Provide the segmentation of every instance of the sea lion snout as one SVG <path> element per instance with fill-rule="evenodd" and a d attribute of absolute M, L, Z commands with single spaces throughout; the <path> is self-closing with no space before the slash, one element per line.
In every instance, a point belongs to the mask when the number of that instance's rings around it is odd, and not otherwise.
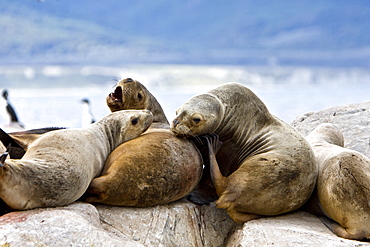
<path fill-rule="evenodd" d="M 181 121 L 177 118 L 175 118 L 172 122 L 170 126 L 171 131 L 177 136 L 180 137 L 184 136 L 186 131 L 184 131 L 184 127 L 185 126 L 181 125 Z"/>

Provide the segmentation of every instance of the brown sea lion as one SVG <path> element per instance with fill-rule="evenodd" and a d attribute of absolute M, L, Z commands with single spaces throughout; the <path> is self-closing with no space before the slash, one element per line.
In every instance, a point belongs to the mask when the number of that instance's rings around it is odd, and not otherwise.
<path fill-rule="evenodd" d="M 330 123 L 319 124 L 307 137 L 307 141 L 311 144 L 319 166 L 319 172 L 317 185 L 313 197 L 315 198 L 309 202 L 309 211 L 319 215 L 327 216 L 322 218 L 323 223 L 337 235 L 342 238 L 361 240 L 365 238 L 370 239 L 370 159 L 358 152 L 350 149 L 344 148 L 344 138 L 340 130 Z"/>
<path fill-rule="evenodd" d="M 148 110 L 123 111 L 112 113 L 87 128 L 58 130 L 46 133 L 31 144 L 22 159 L 6 159 L 7 152 L 0 156 L 0 198 L 13 209 L 24 210 L 38 207 L 61 206 L 69 204 L 80 198 L 86 190 L 92 179 L 100 174 L 106 159 L 112 150 L 123 142 L 135 138 L 144 132 L 152 122 L 152 114 Z"/>
<path fill-rule="evenodd" d="M 112 112 L 124 109 L 149 109 L 153 114 L 153 122 L 150 128 L 140 137 L 120 145 L 109 155 L 101 175 L 93 180 L 88 190 L 86 201 L 101 203 L 109 205 L 142 207 L 168 203 L 179 199 L 189 194 L 197 184 L 202 174 L 202 158 L 194 144 L 188 140 L 176 137 L 169 129 L 169 124 L 161 106 L 155 98 L 140 82 L 128 78 L 118 82 L 115 91 L 107 97 L 107 103 Z"/>
<path fill-rule="evenodd" d="M 218 135 L 223 145 L 219 148 L 218 142 L 212 138 L 207 138 L 210 148 L 209 154 L 211 167 L 211 175 L 219 198 L 216 203 L 217 207 L 226 209 L 229 215 L 235 222 L 242 223 L 252 219 L 264 216 L 283 214 L 297 209 L 303 205 L 310 196 L 315 186 L 318 170 L 312 150 L 307 142 L 300 133 L 286 123 L 270 114 L 263 102 L 248 88 L 238 83 L 229 83 L 216 88 L 207 93 L 192 97 L 177 110 L 176 117 L 172 123 L 171 129 L 177 136 L 198 136 L 210 133 Z"/>

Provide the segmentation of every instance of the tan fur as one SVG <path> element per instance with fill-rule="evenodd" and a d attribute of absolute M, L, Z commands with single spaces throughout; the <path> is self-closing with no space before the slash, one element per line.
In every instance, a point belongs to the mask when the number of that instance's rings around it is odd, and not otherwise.
<path fill-rule="evenodd" d="M 58 130 L 46 133 L 31 144 L 22 159 L 7 159 L 4 166 L 0 167 L 0 196 L 11 208 L 20 210 L 51 206 L 60 206 L 70 204 L 82 196 L 93 178 L 99 175 L 110 152 L 121 143 L 137 137 L 148 128 L 152 120 L 152 114 L 148 111 L 121 111 L 109 115 L 87 128 Z"/>
<path fill-rule="evenodd" d="M 101 176 L 93 180 L 88 190 L 86 202 L 97 202 L 110 205 L 131 206 L 141 207 L 167 203 L 177 200 L 189 194 L 197 184 L 202 174 L 202 159 L 196 147 L 188 140 L 176 137 L 169 129 L 169 124 L 161 107 L 154 97 L 140 82 L 130 79 L 125 79 L 118 82 L 115 92 L 107 96 L 107 104 L 112 111 L 127 109 L 147 109 L 153 112 L 153 124 L 142 136 L 121 145 L 114 150 L 108 158 Z"/>
<path fill-rule="evenodd" d="M 320 208 L 327 219 L 323 218 L 323 222 L 337 235 L 344 238 L 361 240 L 365 238 L 370 238 L 370 159 L 358 152 L 343 147 L 344 145 L 343 136 L 339 129 L 328 123 L 318 125 L 307 137 L 307 139 L 313 148 L 319 167 L 319 173 L 316 194 L 317 199 L 310 207 Z"/>
<path fill-rule="evenodd" d="M 171 131 L 180 136 L 197 136 L 210 133 L 218 135 L 223 144 L 214 159 L 215 153 L 210 154 L 212 179 L 219 198 L 216 203 L 217 207 L 226 209 L 230 217 L 239 224 L 255 218 L 268 215 L 276 215 L 292 211 L 303 205 L 310 196 L 315 186 L 318 170 L 312 150 L 309 145 L 301 135 L 289 125 L 270 114 L 263 102 L 251 91 L 242 85 L 235 83 L 229 83 L 214 89 L 205 94 L 198 95 L 191 98 L 178 109 L 176 118 L 172 122 Z"/>

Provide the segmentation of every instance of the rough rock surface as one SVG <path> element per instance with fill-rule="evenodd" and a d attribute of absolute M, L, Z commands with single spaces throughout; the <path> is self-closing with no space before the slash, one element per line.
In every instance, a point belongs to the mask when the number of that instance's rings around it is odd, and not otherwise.
<path fill-rule="evenodd" d="M 322 123 L 326 123 L 328 122 L 333 124 L 341 130 L 344 136 L 345 143 L 345 147 L 355 150 L 362 153 L 370 158 L 370 102 L 366 103 L 354 104 L 329 108 L 318 112 L 313 112 L 304 114 L 296 118 L 291 125 L 299 131 L 305 136 L 306 136 L 317 126 Z"/>
<path fill-rule="evenodd" d="M 8 213 L 0 217 L 0 246 L 147 246 L 285 246 L 370 246 L 370 242 L 363 242 L 344 239 L 338 237 L 322 224 L 319 218 L 303 211 L 299 211 L 284 215 L 253 220 L 242 225 L 234 223 L 227 215 L 225 211 L 208 205 L 200 206 L 189 202 L 184 199 L 174 203 L 146 208 L 135 208 L 115 207 L 77 202 L 65 207 L 48 208 Z M 321 122 L 331 122 L 337 126 L 343 131 L 347 147 L 355 149 L 370 157 L 369 139 L 370 135 L 370 102 L 355 105 L 335 107 L 318 112 L 305 114 L 297 118 L 292 125 L 306 135 Z"/>

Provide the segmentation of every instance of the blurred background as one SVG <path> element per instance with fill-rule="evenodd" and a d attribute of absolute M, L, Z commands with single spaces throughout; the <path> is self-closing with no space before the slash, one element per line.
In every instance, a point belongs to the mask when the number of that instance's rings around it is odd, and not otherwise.
<path fill-rule="evenodd" d="M 370 5 L 367 1 L 317 0 L 308 1 L 286 0 L 270 0 L 210 1 L 204 0 L 174 1 L 108 0 L 104 1 L 78 0 L 0 0 L 0 89 L 8 92 L 7 102 L 3 96 L 0 111 L 10 103 L 26 129 L 42 127 L 82 127 L 81 115 L 84 107 L 80 99 L 89 98 L 92 114 L 97 120 L 110 112 L 104 99 L 113 89 L 118 79 L 130 77 L 139 80 L 156 96 L 171 121 L 176 109 L 194 94 L 203 93 L 223 83 L 230 82 L 240 82 L 254 91 L 265 103 L 272 113 L 289 123 L 298 115 L 334 106 L 368 101 L 370 84 Z M 5 111 L 0 117 L 0 127 L 9 128 L 9 117 Z"/>

